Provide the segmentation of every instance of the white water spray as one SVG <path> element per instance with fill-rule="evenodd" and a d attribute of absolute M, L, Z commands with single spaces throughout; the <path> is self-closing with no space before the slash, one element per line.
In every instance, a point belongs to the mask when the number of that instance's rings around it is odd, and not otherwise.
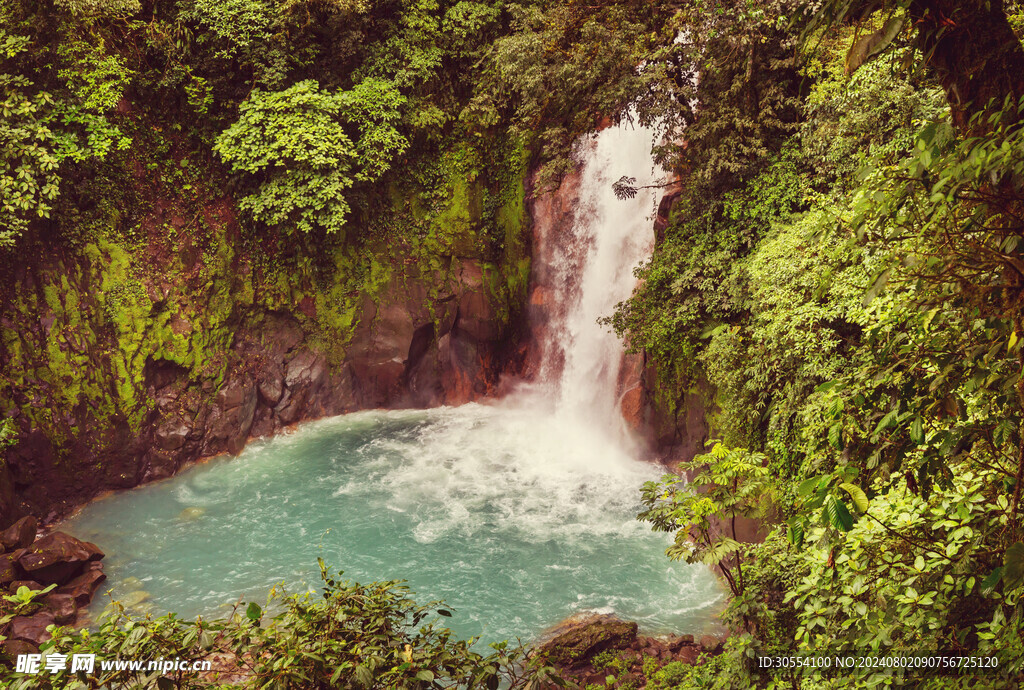
<path fill-rule="evenodd" d="M 555 405 L 553 412 L 567 424 L 584 426 L 621 446 L 628 438 L 615 395 L 623 359 L 623 344 L 608 326 L 599 323 L 599 319 L 610 316 L 618 303 L 628 298 L 637 284 L 633 271 L 653 251 L 652 225 L 660 190 L 643 188 L 658 183 L 664 172 L 654 164 L 651 153 L 656 134 L 654 130 L 624 123 L 579 140 L 575 153 L 580 168 L 570 228 L 540 228 L 538 247 L 533 260 L 538 264 L 537 274 L 546 285 L 549 296 L 544 307 L 545 331 L 541 339 L 540 381 Z M 633 199 L 618 199 L 613 192 L 613 182 L 621 176 L 635 177 L 638 192 Z M 557 225 L 567 219 L 549 217 L 537 220 Z"/>

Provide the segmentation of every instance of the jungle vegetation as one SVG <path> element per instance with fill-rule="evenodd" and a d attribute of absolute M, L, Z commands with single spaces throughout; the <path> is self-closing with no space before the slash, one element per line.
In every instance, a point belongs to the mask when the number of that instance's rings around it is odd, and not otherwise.
<path fill-rule="evenodd" d="M 1017 687 L 1024 672 L 1021 595 L 1024 591 L 1024 122 L 1024 7 L 1010 0 L 615 0 L 533 2 L 406 0 L 7 0 L 0 7 L 0 238 L 7 252 L 49 252 L 80 243 L 147 127 L 160 126 L 232 190 L 255 238 L 278 238 L 302 255 L 330 242 L 358 243 L 381 229 L 372 222 L 395 188 L 439 175 L 430 162 L 470 146 L 479 161 L 505 161 L 513 141 L 539 170 L 538 187 L 555 184 L 572 164 L 571 141 L 609 118 L 655 123 L 667 133 L 656 156 L 679 181 L 669 223 L 634 295 L 608 321 L 657 370 L 660 401 L 670 409 L 698 385 L 714 391 L 714 443 L 687 468 L 704 493 L 687 492 L 676 474 L 644 487 L 642 520 L 677 537 L 669 557 L 720 565 L 734 596 L 725 616 L 733 631 L 725 653 L 706 665 L 662 674 L 650 687 Z M 259 687 L 414 687 L 491 686 L 518 667 L 506 647 L 482 657 L 433 627 L 414 632 L 426 614 L 390 583 L 366 590 L 328 577 L 322 603 L 290 598 L 272 625 L 252 606 L 217 631 L 171 619 L 130 623 L 117 616 L 95 636 L 58 635 L 58 649 L 151 645 L 167 657 L 224 644 L 253 663 Z M 893 671 L 762 674 L 749 661 L 759 653 L 972 654 L 999 659 L 997 671 L 943 676 Z M 712 523 L 754 516 L 771 531 L 761 544 L 742 544 Z M 374 623 L 348 642 L 332 621 L 338 607 Z M 266 669 L 263 654 L 280 644 L 288 664 Z M 328 627 L 338 644 L 317 647 Z"/>

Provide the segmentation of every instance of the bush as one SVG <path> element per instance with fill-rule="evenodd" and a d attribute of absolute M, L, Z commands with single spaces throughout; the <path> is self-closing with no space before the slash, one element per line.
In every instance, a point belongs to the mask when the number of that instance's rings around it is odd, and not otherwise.
<path fill-rule="evenodd" d="M 254 91 L 242 106 L 240 119 L 219 136 L 215 146 L 222 159 L 236 171 L 250 174 L 258 184 L 257 190 L 239 200 L 239 206 L 259 221 L 272 226 L 292 226 L 302 231 L 341 232 L 351 207 L 344 193 L 357 182 L 373 182 L 388 170 L 393 157 L 404 152 L 408 143 L 394 127 L 405 99 L 391 83 L 369 78 L 349 91 L 324 92 L 316 81 L 308 80 L 278 92 Z"/>
<path fill-rule="evenodd" d="M 494 642 L 486 655 L 472 649 L 475 640 L 456 640 L 449 629 L 437 626 L 437 616 L 452 615 L 435 602 L 419 606 L 409 596 L 408 588 L 396 580 L 365 585 L 334 579 L 321 560 L 322 593 L 287 594 L 274 588 L 265 609 L 255 603 L 237 607 L 229 619 L 187 622 L 171 614 L 158 618 L 132 619 L 116 601 L 105 612 L 95 632 L 55 628 L 53 640 L 42 645 L 42 654 L 95 654 L 98 659 L 211 661 L 212 670 L 198 673 L 190 671 L 102 670 L 98 662 L 92 671 L 46 673 L 28 676 L 0 667 L 0 685 L 15 690 L 35 688 L 135 687 L 139 688 L 214 688 L 241 675 L 241 688 L 374 688 L 385 689 L 442 687 L 493 688 L 522 688 L 532 681 L 561 683 L 551 668 L 533 668 L 523 647 Z"/>

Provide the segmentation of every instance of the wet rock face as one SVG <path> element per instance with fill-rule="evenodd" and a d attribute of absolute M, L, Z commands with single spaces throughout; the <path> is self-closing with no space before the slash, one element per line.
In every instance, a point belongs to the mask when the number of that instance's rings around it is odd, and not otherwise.
<path fill-rule="evenodd" d="M 87 407 L 64 420 L 67 431 L 61 448 L 16 412 L 15 422 L 24 430 L 16 445 L 7 450 L 7 466 L 0 466 L 0 529 L 31 513 L 49 525 L 104 490 L 127 488 L 172 476 L 190 461 L 223 453 L 238 453 L 250 438 L 268 436 L 301 421 L 368 408 L 423 407 L 467 402 L 492 392 L 503 368 L 512 326 L 509 306 L 491 292 L 486 266 L 479 259 L 460 259 L 429 295 L 425 279 L 397 273 L 373 296 L 364 296 L 361 312 L 354 318 L 349 342 L 327 343 L 313 316 L 298 308 L 270 311 L 253 304 L 239 306 L 228 349 L 208 369 L 192 368 L 152 355 L 146 358 L 136 399 L 143 408 L 129 420 L 126 409 L 106 417 L 109 425 L 101 429 L 89 421 Z M 0 534 L 0 544 L 26 542 L 28 525 Z M 172 333 L 189 333 L 194 326 L 176 315 L 168 324 Z M 106 360 L 97 343 L 95 353 L 86 349 L 82 357 L 98 359 L 81 366 L 101 368 Z M 203 371 L 225 371 L 213 377 Z M 0 561 L 0 579 L 7 576 Z M 154 303 L 164 298 L 158 289 Z"/>

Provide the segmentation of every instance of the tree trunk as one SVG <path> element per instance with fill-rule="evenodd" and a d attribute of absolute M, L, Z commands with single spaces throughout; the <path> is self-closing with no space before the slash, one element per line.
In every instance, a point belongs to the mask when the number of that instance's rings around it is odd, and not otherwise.
<path fill-rule="evenodd" d="M 970 123 L 975 114 L 1001 111 L 1007 95 L 1016 103 L 1024 94 L 1024 48 L 1008 23 L 1002 0 L 911 0 L 909 13 L 917 30 L 917 44 L 924 54 L 928 64 L 935 70 L 951 106 L 954 124 L 961 133 L 981 134 L 992 128 L 987 122 Z"/>

